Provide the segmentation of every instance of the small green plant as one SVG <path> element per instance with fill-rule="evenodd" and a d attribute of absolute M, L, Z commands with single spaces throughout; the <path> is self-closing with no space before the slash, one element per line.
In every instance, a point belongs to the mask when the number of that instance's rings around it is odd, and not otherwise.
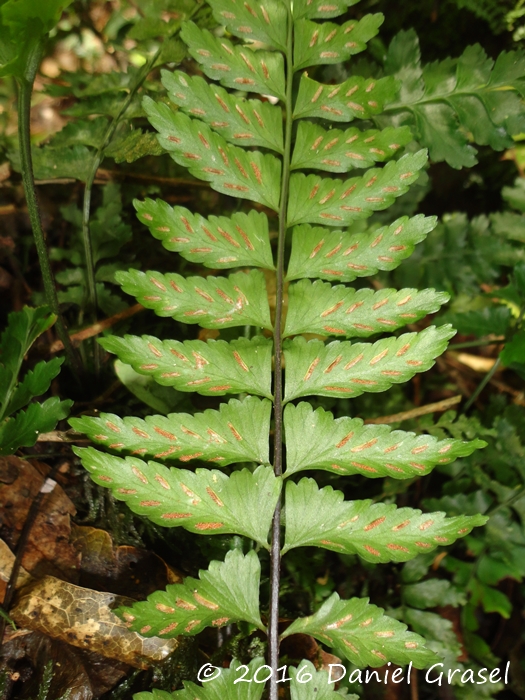
<path fill-rule="evenodd" d="M 70 4 L 72 0 L 50 0 L 45 3 L 35 3 L 30 0 L 0 0 L 0 77 L 13 76 L 17 82 L 18 92 L 18 133 L 22 176 L 30 220 L 41 269 L 47 302 L 56 318 L 57 330 L 64 347 L 69 364 L 79 372 L 80 366 L 62 318 L 38 205 L 33 172 L 30 133 L 30 120 L 31 98 L 35 79 L 43 54 L 48 34 L 58 21 L 64 8 Z"/>
<path fill-rule="evenodd" d="M 438 310 L 449 295 L 433 290 L 352 288 L 346 283 L 397 267 L 436 225 L 435 217 L 404 216 L 382 227 L 354 233 L 347 227 L 389 207 L 416 181 L 427 162 L 426 150 L 403 152 L 413 138 L 407 126 L 372 130 L 370 123 L 397 96 L 398 84 L 391 75 L 380 79 L 352 76 L 340 85 L 321 84 L 304 69 L 344 61 L 364 50 L 384 19 L 378 14 L 338 24 L 328 21 L 343 14 L 352 1 L 282 3 L 277 0 L 260 5 L 248 0 L 242 6 L 221 0 L 209 0 L 216 20 L 240 43 L 187 22 L 180 35 L 210 81 L 178 71 L 162 76 L 175 107 L 146 98 L 143 105 L 162 145 L 178 163 L 219 192 L 250 201 L 254 207 L 225 216 L 205 216 L 159 201 L 136 202 L 138 216 L 165 248 L 213 269 L 235 269 L 228 277 L 184 277 L 179 274 L 132 270 L 115 275 L 124 290 L 161 316 L 211 329 L 242 328 L 243 335 L 233 340 L 161 340 L 152 336 L 103 339 L 102 347 L 162 385 L 207 396 L 248 395 L 195 415 L 179 413 L 124 419 L 112 414 L 70 420 L 72 426 L 117 455 L 90 448 L 76 450 L 95 481 L 109 488 L 135 512 L 167 527 L 181 526 L 196 534 L 237 534 L 247 538 L 243 551 L 235 549 L 200 574 L 119 612 L 132 628 L 146 636 L 195 635 L 204 629 L 239 622 L 268 635 L 268 663 L 259 674 L 261 659 L 246 671 L 257 683 L 234 685 L 240 671 L 236 666 L 198 692 L 204 697 L 260 698 L 265 680 L 270 680 L 270 700 L 274 700 L 288 669 L 280 665 L 279 641 L 296 633 L 309 634 L 357 667 L 379 667 L 388 662 L 424 668 L 436 658 L 421 637 L 365 599 L 342 600 L 335 592 L 311 615 L 294 620 L 285 630 L 279 629 L 280 559 L 296 547 L 312 546 L 359 556 L 370 563 L 405 562 L 456 540 L 487 520 L 482 515 L 452 517 L 366 500 L 345 500 L 342 493 L 302 475 L 319 469 L 345 479 L 351 476 L 413 478 L 474 451 L 485 443 L 405 433 L 350 417 L 337 418 L 303 400 L 309 396 L 351 399 L 365 392 L 381 392 L 430 368 L 455 333 L 450 325 L 397 334 L 398 330 Z M 292 675 L 291 698 L 306 698 L 316 671 L 304 662 Z M 259 591 L 264 549 L 269 553 L 271 586 L 268 609 L 260 610 Z M 263 269 L 276 275 L 276 312 L 272 320 Z M 326 697 L 336 697 L 322 674 L 315 676 Z M 198 469 L 164 466 L 172 461 L 201 463 Z M 276 257 L 272 255 L 269 227 L 278 229 Z M 238 89 L 264 97 L 248 100 L 237 94 Z M 193 697 L 191 684 L 175 697 Z M 306 332 L 337 340 L 304 339 Z M 273 458 L 268 450 L 273 419 Z M 361 342 L 380 333 L 381 339 Z"/>
<path fill-rule="evenodd" d="M 39 433 L 53 430 L 58 422 L 66 417 L 73 402 L 69 400 L 62 401 L 57 397 L 51 397 L 42 403 L 31 402 L 33 398 L 43 395 L 49 389 L 51 382 L 59 373 L 64 358 L 55 358 L 47 362 L 41 361 L 21 379 L 19 375 L 25 355 L 39 336 L 52 326 L 57 318 L 44 307 L 34 308 L 24 307 L 23 311 L 10 313 L 7 326 L 0 339 L 0 455 L 12 454 L 20 447 L 28 447 L 34 445 L 38 438 Z"/>

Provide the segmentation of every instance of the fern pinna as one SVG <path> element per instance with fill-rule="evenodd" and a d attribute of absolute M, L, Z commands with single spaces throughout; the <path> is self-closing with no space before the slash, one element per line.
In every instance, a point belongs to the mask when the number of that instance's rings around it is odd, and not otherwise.
<path fill-rule="evenodd" d="M 385 103 L 394 99 L 398 86 L 393 78 L 367 79 L 355 76 L 338 85 L 321 84 L 308 76 L 307 67 L 342 62 L 364 49 L 383 21 L 379 13 L 340 23 L 322 21 L 340 17 L 354 0 L 265 0 L 208 0 L 223 31 L 212 33 L 188 21 L 181 31 L 190 53 L 210 81 L 178 71 L 164 73 L 163 81 L 176 108 L 146 98 L 144 107 L 163 147 L 195 177 L 208 181 L 215 190 L 260 205 L 226 216 L 205 217 L 160 201 L 136 202 L 139 218 L 166 249 L 210 268 L 238 270 L 228 276 L 194 277 L 133 270 L 116 274 L 124 290 L 159 315 L 211 329 L 242 327 L 242 335 L 235 340 L 162 340 L 149 336 L 105 337 L 103 347 L 160 384 L 209 396 L 243 395 L 202 413 L 120 419 L 114 415 L 72 420 L 72 426 L 117 455 L 88 448 L 77 451 L 96 482 L 110 489 L 134 511 L 165 527 L 179 526 L 197 534 L 240 534 L 258 544 L 246 554 L 234 549 L 223 562 L 213 561 L 197 580 L 189 579 L 119 612 L 133 629 L 146 636 L 196 635 L 203 629 L 243 621 L 268 634 L 268 674 L 271 700 L 277 699 L 280 639 L 299 632 L 310 634 L 356 667 L 378 667 L 390 662 L 423 668 L 435 659 L 423 639 L 364 599 L 341 600 L 336 592 L 309 617 L 297 619 L 283 631 L 278 628 L 280 558 L 293 548 L 309 545 L 357 555 L 370 562 L 402 562 L 455 540 L 486 520 L 480 516 L 451 518 L 366 500 L 346 501 L 342 493 L 297 473 L 322 469 L 344 477 L 355 475 L 404 479 L 426 474 L 434 467 L 470 453 L 481 444 L 442 440 L 367 424 L 356 418 L 339 418 L 300 399 L 311 395 L 346 398 L 384 390 L 430 368 L 454 333 L 449 325 L 393 335 L 395 331 L 439 309 L 448 296 L 435 290 L 351 288 L 348 282 L 396 267 L 435 226 L 434 217 L 403 217 L 379 229 L 352 234 L 349 225 L 387 207 L 408 190 L 428 160 L 425 151 L 401 153 L 412 138 L 408 128 L 369 129 Z M 234 667 L 199 691 L 199 697 L 261 697 L 263 683 L 234 686 Z M 259 610 L 260 548 L 270 550 L 270 610 Z M 276 312 L 272 323 L 263 268 L 276 276 Z M 304 668 L 292 672 L 291 697 L 305 697 Z M 195 469 L 163 466 L 174 460 L 207 464 Z M 279 229 L 274 263 L 268 228 Z M 289 281 L 286 322 L 283 318 L 284 281 Z M 273 460 L 268 453 L 272 411 L 274 430 Z M 285 277 L 286 236 L 292 241 Z M 190 684 L 173 697 L 192 697 Z M 337 340 L 304 339 L 305 332 Z M 241 97 L 239 91 L 254 93 L 257 99 Z M 252 338 L 244 336 L 246 325 L 253 328 Z M 345 128 L 355 119 L 362 126 Z M 361 342 L 380 333 L 380 340 Z"/>

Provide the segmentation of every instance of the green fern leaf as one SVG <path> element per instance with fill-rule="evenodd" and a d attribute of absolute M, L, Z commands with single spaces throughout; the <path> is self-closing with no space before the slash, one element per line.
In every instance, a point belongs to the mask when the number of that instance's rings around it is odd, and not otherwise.
<path fill-rule="evenodd" d="M 333 648 L 338 656 L 347 659 L 360 668 L 367 666 L 376 667 L 383 666 L 387 660 L 400 666 L 412 662 L 415 668 L 424 668 L 438 658 L 424 646 L 424 639 L 418 635 L 406 631 L 406 625 L 384 615 L 382 609 L 368 603 L 367 599 L 354 598 L 346 601 L 339 598 L 338 594 L 334 592 L 314 615 L 296 620 L 282 634 L 283 638 L 298 633 L 308 634 Z"/>
<path fill-rule="evenodd" d="M 437 328 L 432 326 L 419 333 L 408 333 L 395 338 L 386 338 L 371 344 L 334 341 L 326 345 L 320 340 L 307 341 L 300 336 L 291 341 L 285 341 L 284 350 L 286 369 L 285 401 L 313 394 L 325 396 L 352 398 L 366 392 L 383 392 L 393 384 L 405 382 L 417 373 L 426 371 L 433 366 L 435 358 L 443 353 L 450 339 L 456 333 L 448 325 Z"/>
<path fill-rule="evenodd" d="M 153 688 L 151 692 L 141 692 L 133 695 L 134 700 L 260 700 L 264 689 L 264 682 L 246 682 L 253 679 L 258 669 L 263 666 L 264 660 L 261 656 L 251 660 L 249 664 L 245 665 L 234 659 L 227 669 L 208 665 L 210 677 L 204 676 L 203 687 L 189 681 L 183 681 L 184 689 L 171 693 Z M 235 682 L 244 676 L 242 671 L 247 668 L 245 682 Z M 267 676 L 268 671 L 263 671 L 261 677 Z"/>
<path fill-rule="evenodd" d="M 219 410 L 208 409 L 202 413 L 193 415 L 181 413 L 148 416 L 144 419 L 132 417 L 121 418 L 113 414 L 102 414 L 98 417 L 85 416 L 70 419 L 70 425 L 76 430 L 89 436 L 92 441 L 117 451 L 124 451 L 142 456 L 149 455 L 159 459 L 176 459 L 185 462 L 195 459 L 212 462 L 225 466 L 234 463 L 250 461 L 269 465 L 268 436 L 270 425 L 271 402 L 248 396 L 242 402 L 234 399 L 220 405 Z"/>
<path fill-rule="evenodd" d="M 310 661 L 305 660 L 296 667 L 290 666 L 289 671 L 291 677 L 290 688 L 291 700 L 343 700 L 359 700 L 357 695 L 342 694 L 334 690 L 334 680 L 327 671 L 322 670 L 318 671 Z M 340 674 L 336 672 L 333 678 L 338 678 Z"/>
<path fill-rule="evenodd" d="M 212 86 L 199 76 L 190 77 L 186 73 L 162 71 L 162 81 L 167 90 L 172 102 L 190 116 L 196 116 L 210 126 L 228 141 L 236 145 L 264 147 L 279 153 L 283 153 L 283 129 L 281 109 L 268 103 L 257 100 L 247 100 L 232 95 L 219 86 Z"/>
<path fill-rule="evenodd" d="M 299 90 L 294 110 L 294 118 L 315 117 L 342 122 L 349 122 L 356 118 L 361 119 L 366 119 L 381 113 L 386 103 L 393 102 L 397 94 L 396 80 L 391 77 L 377 79 L 365 79 L 358 76 L 353 76 L 343 83 L 338 85 L 321 84 L 303 74 L 300 81 Z"/>
<path fill-rule="evenodd" d="M 522 91 L 522 78 L 525 71 L 525 58 L 517 52 L 501 53 L 495 63 L 479 45 L 469 46 L 458 59 L 448 59 L 422 67 L 418 38 L 413 30 L 400 32 L 391 43 L 386 59 L 386 70 L 400 81 L 401 91 L 398 99 L 387 106 L 385 112 L 377 120 L 380 126 L 406 124 L 412 127 L 418 140 L 428 148 L 433 161 L 446 161 L 454 168 L 470 167 L 477 163 L 476 150 L 469 142 L 469 138 L 481 145 L 489 145 L 496 150 L 513 147 L 512 136 L 525 130 L 521 97 Z"/>
<path fill-rule="evenodd" d="M 153 309 L 157 315 L 169 317 L 188 323 L 197 323 L 204 328 L 222 328 L 245 325 L 250 325 L 271 329 L 270 312 L 266 292 L 265 278 L 261 271 L 253 270 L 247 273 L 239 272 L 227 277 L 186 277 L 173 273 L 163 274 L 151 271 L 145 272 L 131 270 L 127 272 L 117 272 L 115 278 L 125 292 L 133 296 L 147 308 Z"/>
<path fill-rule="evenodd" d="M 358 0 L 330 0 L 327 2 L 323 0 L 316 0 L 313 2 L 310 0 L 295 0 L 293 7 L 294 19 L 306 18 L 315 19 L 315 18 L 322 19 L 334 18 L 346 12 L 347 8 L 357 4 Z"/>
<path fill-rule="evenodd" d="M 220 627 L 238 621 L 247 621 L 264 632 L 265 628 L 260 618 L 259 606 L 260 562 L 255 552 L 251 551 L 245 556 L 238 550 L 227 552 L 225 562 L 211 561 L 208 571 L 199 571 L 200 580 L 187 577 L 184 583 L 171 585 L 165 591 L 158 591 L 149 596 L 147 601 L 136 603 L 130 608 L 121 608 L 117 611 L 128 622 L 131 629 L 145 636 L 174 637 L 181 634 L 194 636 L 207 626 Z"/>
<path fill-rule="evenodd" d="M 368 289 L 357 290 L 340 285 L 334 286 L 319 280 L 313 283 L 308 280 L 302 280 L 288 287 L 289 300 L 284 337 L 306 333 L 352 337 L 367 337 L 375 333 L 395 330 L 409 323 L 413 323 L 430 313 L 435 313 L 449 298 L 448 294 L 429 289 L 419 292 L 415 289 L 383 289 L 379 291 Z"/>
<path fill-rule="evenodd" d="M 101 345 L 107 350 L 116 354 L 120 360 L 130 365 L 140 374 L 151 376 L 160 384 L 166 386 L 173 386 L 180 391 L 194 391 L 206 395 L 238 394 L 244 392 L 271 398 L 271 371 L 272 341 L 259 337 L 249 340 L 241 338 L 228 343 L 222 340 L 205 342 L 197 340 L 180 342 L 172 340 L 162 341 L 152 336 L 126 336 L 119 338 L 112 336 L 100 340 Z"/>
<path fill-rule="evenodd" d="M 159 132 L 159 142 L 170 154 L 177 163 L 187 168 L 192 175 L 208 182 L 218 192 L 259 202 L 275 210 L 278 209 L 280 190 L 281 164 L 279 160 L 270 154 L 264 155 L 258 152 L 247 152 L 240 148 L 229 144 L 200 120 L 190 118 L 180 112 L 174 113 L 166 104 L 157 104 L 149 98 L 145 98 L 143 104 L 150 121 Z"/>
<path fill-rule="evenodd" d="M 363 474 L 370 478 L 389 477 L 399 479 L 418 477 L 427 474 L 438 464 L 448 464 L 458 458 L 467 456 L 487 445 L 483 440 L 464 441 L 449 439 L 439 440 L 429 435 L 417 435 L 399 430 L 393 430 L 385 425 L 364 425 L 362 419 L 345 417 L 337 419 L 329 412 L 320 407 L 314 411 L 309 403 L 301 402 L 296 406 L 289 404 L 284 411 L 284 423 L 286 438 L 286 475 L 313 468 L 326 470 L 341 475 Z"/>
<path fill-rule="evenodd" d="M 132 511 L 149 519 L 156 524 L 166 527 L 181 526 L 192 532 L 214 534 L 240 534 L 255 540 L 267 548 L 267 537 L 282 481 L 274 476 L 272 468 L 260 466 L 253 473 L 247 469 L 233 472 L 230 477 L 216 470 L 198 468 L 195 472 L 167 467 L 155 462 L 147 463 L 135 457 L 122 458 L 106 454 L 92 448 L 76 448 L 76 454 L 81 457 L 83 466 L 92 474 L 93 480 L 112 490 L 117 499 L 125 501 Z"/>
<path fill-rule="evenodd" d="M 306 168 L 345 173 L 354 168 L 369 168 L 376 162 L 381 162 L 390 158 L 403 146 L 410 142 L 413 138 L 410 131 L 407 127 L 395 128 L 391 127 L 380 131 L 375 130 L 361 131 L 355 127 L 342 131 L 337 129 L 325 130 L 322 126 L 306 121 L 300 121 L 292 158 L 291 169 L 302 169 Z"/>
<path fill-rule="evenodd" d="M 422 513 L 418 510 L 409 508 L 397 508 L 394 504 L 374 503 L 370 500 L 344 501 L 344 494 L 330 486 L 320 489 L 313 479 L 304 478 L 297 484 L 288 481 L 286 488 L 286 540 L 281 554 L 299 546 L 315 546 L 346 554 L 358 554 L 361 558 L 374 563 L 403 562 L 414 558 L 423 552 L 429 552 L 439 546 L 446 546 L 469 533 L 473 527 L 484 525 L 488 518 L 481 515 L 446 518 L 444 513 Z"/>
<path fill-rule="evenodd" d="M 379 28 L 384 20 L 384 16 L 379 13 L 366 15 L 359 21 L 351 20 L 341 25 L 328 22 L 320 24 L 306 20 L 298 20 L 294 26 L 294 71 L 314 65 L 341 63 L 347 61 L 352 56 L 365 50 L 367 42 L 377 35 Z"/>
<path fill-rule="evenodd" d="M 434 229 L 437 222 L 436 217 L 426 217 L 419 215 L 411 218 L 403 217 L 384 227 L 354 234 L 341 231 L 330 231 L 325 228 L 303 225 L 293 228 L 292 248 L 287 275 L 288 280 L 299 279 L 305 277 L 318 277 L 323 279 L 350 282 L 356 278 L 373 275 L 379 270 L 392 270 L 413 253 L 416 244 L 425 239 L 428 233 Z"/>
<path fill-rule="evenodd" d="M 53 379 L 59 374 L 64 358 L 54 358 L 48 362 L 43 361 L 38 363 L 33 369 L 27 372 L 23 378 L 14 388 L 9 401 L 5 408 L 4 415 L 9 416 L 27 404 L 34 397 L 42 396 L 49 388 Z M 0 373 L 0 387 L 4 388 L 1 374 Z M 2 403 L 0 400 L 0 407 Z"/>
<path fill-rule="evenodd" d="M 158 459 L 177 459 L 184 462 L 195 459 L 211 462 L 224 466 L 234 463 L 250 461 L 269 465 L 268 438 L 270 427 L 271 405 L 270 401 L 248 396 L 242 402 L 234 399 L 220 405 L 219 411 L 210 409 L 194 415 L 180 413 L 148 416 L 144 419 L 132 417 L 121 418 L 113 414 L 102 414 L 98 417 L 85 416 L 70 419 L 70 424 L 74 429 L 87 435 L 92 441 L 118 451 L 125 451 L 142 456 L 148 455 Z"/>
<path fill-rule="evenodd" d="M 285 5 L 279 0 L 265 0 L 264 4 L 258 3 L 253 0 L 244 0 L 243 4 L 233 3 L 229 0 L 209 0 L 209 4 L 218 23 L 223 25 L 232 34 L 244 40 L 261 42 L 273 48 L 285 51 L 287 44 L 287 34 L 288 16 Z"/>
<path fill-rule="evenodd" d="M 317 223 L 332 226 L 348 225 L 353 221 L 369 217 L 375 211 L 386 209 L 399 197 L 408 191 L 409 185 L 418 179 L 420 171 L 427 162 L 427 152 L 423 150 L 415 154 L 407 154 L 398 161 L 392 161 L 386 164 L 384 168 L 368 170 L 363 176 L 344 181 L 321 177 L 316 175 L 293 174 L 290 179 L 290 196 L 288 208 L 288 226 L 304 223 Z"/>
<path fill-rule="evenodd" d="M 152 235 L 161 240 L 165 249 L 180 253 L 185 259 L 216 269 L 247 266 L 254 266 L 270 269 L 274 269 L 269 237 L 268 220 L 265 214 L 252 210 L 247 214 L 238 211 L 229 218 L 212 216 L 207 219 L 180 206 L 172 207 L 162 200 L 147 199 L 142 202 L 135 200 L 134 205 L 137 210 L 139 220 L 150 228 Z"/>
<path fill-rule="evenodd" d="M 35 444 L 40 433 L 54 430 L 59 420 L 66 418 L 73 403 L 71 400 L 60 401 L 58 397 L 52 397 L 41 403 L 31 403 L 26 410 L 19 411 L 14 417 L 9 417 L 0 424 L 0 455 L 14 454 L 19 447 L 30 447 Z"/>
<path fill-rule="evenodd" d="M 248 47 L 235 45 L 225 38 L 216 38 L 209 31 L 200 29 L 192 22 L 187 22 L 182 26 L 181 37 L 188 46 L 190 55 L 200 63 L 205 74 L 213 80 L 219 80 L 225 87 L 272 96 L 285 100 L 284 60 L 282 54 L 263 51 L 254 51 Z"/>

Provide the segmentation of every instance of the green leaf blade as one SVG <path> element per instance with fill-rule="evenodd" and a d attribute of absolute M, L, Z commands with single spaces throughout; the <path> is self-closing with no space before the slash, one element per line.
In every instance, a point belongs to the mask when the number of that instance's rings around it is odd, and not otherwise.
<path fill-rule="evenodd" d="M 280 161 L 272 155 L 245 151 L 239 147 L 230 145 L 220 135 L 215 133 L 203 121 L 191 119 L 181 112 L 174 113 L 167 105 L 156 103 L 147 96 L 144 100 L 144 108 L 152 125 L 159 131 L 159 142 L 178 164 L 188 169 L 191 174 L 200 179 L 210 182 L 211 187 L 221 193 L 260 202 L 274 210 L 278 210 L 280 193 L 281 165 Z"/>
<path fill-rule="evenodd" d="M 367 599 L 354 598 L 346 601 L 339 598 L 335 592 L 313 615 L 294 621 L 281 636 L 285 637 L 297 633 L 310 634 L 320 641 L 332 647 L 337 655 L 350 661 L 360 668 L 368 666 L 375 667 L 383 666 L 388 660 L 401 666 L 412 662 L 415 668 L 424 668 L 437 658 L 432 652 L 425 648 L 423 638 L 411 632 L 406 631 L 406 625 L 384 615 L 382 609 L 368 603 Z"/>
<path fill-rule="evenodd" d="M 383 289 L 376 292 L 370 289 L 355 290 L 341 285 L 336 286 L 320 281 L 312 283 L 308 280 L 303 280 L 289 286 L 289 303 L 284 333 L 284 337 L 306 333 L 314 333 L 328 336 L 357 337 L 367 337 L 373 334 L 387 331 L 393 331 L 409 323 L 414 323 L 430 313 L 434 313 L 450 299 L 448 294 L 429 289 L 419 292 L 415 289 L 403 289 L 398 291 L 391 289 Z"/>
<path fill-rule="evenodd" d="M 198 469 L 194 472 L 175 468 L 170 469 L 156 462 L 147 463 L 135 457 L 123 458 L 109 455 L 90 448 L 77 448 L 76 452 L 95 481 L 107 488 L 111 488 L 115 497 L 126 502 L 132 511 L 149 519 L 156 524 L 165 527 L 181 527 L 198 534 L 237 534 L 252 538 L 268 549 L 267 539 L 275 506 L 281 489 L 281 480 L 274 476 L 272 468 L 260 466 L 253 472 L 248 470 L 234 471 L 230 477 L 216 470 Z"/>
<path fill-rule="evenodd" d="M 34 397 L 42 396 L 49 388 L 53 379 L 59 374 L 61 365 L 63 364 L 63 358 L 54 358 L 48 362 L 42 361 L 37 364 L 34 369 L 27 372 L 22 380 L 17 385 L 6 408 L 5 414 L 9 416 L 24 406 Z"/>
<path fill-rule="evenodd" d="M 303 74 L 301 80 L 294 111 L 294 118 L 314 117 L 341 122 L 349 122 L 356 118 L 361 119 L 370 118 L 381 113 L 385 104 L 394 100 L 397 93 L 397 86 L 394 78 L 366 79 L 356 76 L 350 78 L 340 85 L 333 85 L 321 84 Z"/>
<path fill-rule="evenodd" d="M 325 130 L 322 126 L 306 121 L 299 121 L 297 136 L 292 157 L 291 169 L 313 168 L 331 172 L 347 172 L 354 168 L 369 168 L 377 162 L 382 162 L 389 159 L 403 146 L 412 140 L 411 131 L 406 127 L 395 128 L 388 127 L 382 131 L 374 130 L 362 131 L 354 126 L 344 131 L 337 129 Z"/>
<path fill-rule="evenodd" d="M 237 621 L 247 621 L 261 630 L 265 629 L 259 616 L 259 596 L 260 564 L 257 556 L 253 550 L 245 556 L 237 550 L 228 552 L 224 562 L 211 561 L 208 571 L 200 571 L 200 580 L 187 578 L 183 584 L 176 584 L 168 586 L 165 592 L 158 591 L 149 596 L 147 601 L 137 603 L 130 608 L 120 608 L 118 612 L 130 624 L 130 628 L 145 636 L 174 637 L 181 634 L 194 636 L 207 626 L 218 627 Z"/>
<path fill-rule="evenodd" d="M 357 554 L 364 560 L 375 563 L 404 562 L 414 558 L 423 552 L 429 552 L 439 546 L 446 546 L 469 533 L 475 527 L 485 524 L 487 517 L 482 515 L 446 518 L 444 513 L 423 513 L 418 509 L 404 508 L 368 501 L 344 501 L 344 494 L 330 486 L 320 489 L 313 479 L 303 478 L 297 485 L 290 481 L 286 484 L 286 536 L 283 553 L 300 546 L 314 546 L 324 548 L 344 554 Z"/>
<path fill-rule="evenodd" d="M 288 16 L 285 5 L 278 0 L 265 0 L 264 6 L 252 0 L 245 0 L 244 5 L 239 4 L 234 6 L 227 0 L 210 0 L 209 3 L 212 8 L 214 16 L 219 23 L 227 28 L 233 35 L 245 40 L 262 42 L 276 49 L 285 51 L 287 44 L 287 34 Z"/>
<path fill-rule="evenodd" d="M 212 86 L 199 76 L 189 76 L 184 73 L 163 71 L 162 82 L 168 91 L 171 101 L 190 116 L 198 117 L 231 143 L 242 146 L 255 146 L 267 148 L 279 153 L 283 153 L 283 126 L 281 108 L 258 100 L 246 100 L 232 95 L 219 86 Z"/>
<path fill-rule="evenodd" d="M 449 325 L 436 328 L 431 326 L 420 333 L 408 333 L 395 338 L 387 338 L 371 344 L 359 343 L 353 344 L 348 341 L 335 341 L 325 346 L 320 340 L 306 341 L 300 336 L 291 341 L 285 341 L 284 348 L 286 367 L 285 402 L 312 394 L 326 396 L 352 398 L 364 392 L 379 392 L 385 390 L 395 383 L 403 383 L 416 374 L 427 370 L 433 366 L 435 358 L 443 353 L 450 339 L 455 333 Z"/>
<path fill-rule="evenodd" d="M 198 323 L 202 328 L 222 328 L 249 325 L 272 330 L 264 276 L 260 270 L 253 270 L 247 273 L 239 272 L 227 277 L 184 277 L 175 273 L 162 274 L 158 272 L 131 270 L 127 272 L 117 272 L 116 279 L 126 293 L 130 294 L 146 307 L 154 310 L 157 315 L 172 318 L 190 324 Z"/>
<path fill-rule="evenodd" d="M 371 276 L 379 270 L 393 270 L 413 252 L 416 244 L 425 239 L 426 235 L 436 227 L 437 218 L 418 215 L 411 218 L 403 217 L 379 229 L 354 234 L 317 227 L 313 227 L 307 224 L 294 227 L 292 239 L 292 249 L 287 274 L 287 280 L 317 277 L 323 279 L 344 282 L 350 282 L 358 277 Z"/>
<path fill-rule="evenodd" d="M 288 226 L 304 223 L 316 223 L 331 226 L 349 225 L 353 221 L 369 217 L 373 212 L 386 209 L 399 197 L 408 191 L 409 187 L 419 176 L 419 172 L 427 162 L 427 152 L 423 150 L 415 154 L 407 154 L 398 161 L 390 161 L 384 168 L 370 170 L 362 176 L 345 181 L 323 178 L 315 175 L 293 174 L 290 179 L 290 196 L 288 208 Z"/>
<path fill-rule="evenodd" d="M 242 402 L 235 399 L 220 405 L 219 410 L 209 409 L 199 414 L 172 413 L 167 416 L 155 415 L 141 419 L 133 417 L 120 418 L 112 414 L 102 414 L 98 417 L 70 418 L 70 424 L 75 430 L 87 434 L 91 440 L 108 448 L 120 452 L 124 451 L 142 456 L 150 456 L 156 459 L 176 459 L 185 462 L 195 459 L 212 462 L 220 466 L 249 461 L 269 465 L 269 451 L 268 436 L 270 428 L 271 402 L 248 396 Z"/>
<path fill-rule="evenodd" d="M 294 29 L 294 71 L 313 65 L 331 64 L 345 62 L 352 56 L 365 50 L 367 42 L 377 34 L 379 29 L 385 18 L 381 13 L 365 15 L 360 21 L 351 20 L 341 25 L 325 22 L 321 24 L 302 19 L 295 22 Z"/>
<path fill-rule="evenodd" d="M 165 249 L 177 252 L 190 262 L 201 263 L 208 267 L 216 269 L 225 269 L 234 267 L 253 266 L 269 269 L 274 269 L 269 236 L 268 220 L 266 215 L 252 210 L 248 213 L 236 212 L 231 217 L 221 216 L 212 216 L 206 218 L 181 206 L 170 207 L 165 201 L 147 199 L 142 202 L 135 199 L 134 203 L 139 220 L 150 228 L 151 234 L 162 242 Z"/>
<path fill-rule="evenodd" d="M 41 403 L 31 403 L 26 410 L 22 410 L 0 423 L 0 455 L 14 454 L 19 447 L 31 447 L 36 443 L 39 434 L 54 430 L 58 422 L 67 417 L 74 401 L 68 400 L 60 401 L 59 397 L 52 397 Z"/>
<path fill-rule="evenodd" d="M 286 407 L 284 413 L 284 424 L 286 439 L 286 476 L 308 469 L 321 469 L 341 475 L 363 474 L 370 478 L 385 478 L 405 479 L 427 475 L 437 464 L 448 464 L 461 457 L 468 456 L 487 444 L 481 440 L 463 441 L 452 439 L 439 440 L 429 435 L 420 435 L 391 428 L 385 425 L 364 425 L 362 419 L 345 417 L 335 419 L 331 413 L 321 408 L 314 410 L 309 403 L 302 402 L 295 406 L 291 404 Z"/>
<path fill-rule="evenodd" d="M 192 22 L 185 22 L 181 32 L 181 37 L 188 46 L 190 55 L 200 63 L 205 74 L 213 80 L 219 80 L 225 87 L 272 96 L 285 100 L 284 60 L 282 54 L 264 51 L 254 51 L 248 47 L 235 45 L 225 38 L 218 39 L 207 30 L 201 30 Z"/>
<path fill-rule="evenodd" d="M 153 376 L 158 383 L 165 386 L 173 386 L 180 391 L 195 391 L 204 395 L 216 396 L 246 392 L 271 399 L 271 369 L 272 341 L 259 337 L 249 340 L 242 338 L 229 343 L 219 340 L 206 342 L 197 340 L 180 342 L 170 340 L 162 341 L 152 336 L 126 336 L 122 338 L 110 337 L 100 340 L 101 345 L 108 351 L 117 354 L 120 360 L 132 366 L 138 373 Z"/>

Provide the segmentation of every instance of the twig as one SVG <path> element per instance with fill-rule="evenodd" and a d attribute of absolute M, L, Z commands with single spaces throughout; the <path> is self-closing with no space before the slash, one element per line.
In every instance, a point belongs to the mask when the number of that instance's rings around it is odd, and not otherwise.
<path fill-rule="evenodd" d="M 54 431 L 39 434 L 37 441 L 38 442 L 73 443 L 87 443 L 92 442 L 82 434 L 77 433 L 74 431 L 67 430 L 69 431 Z"/>
<path fill-rule="evenodd" d="M 103 331 L 145 309 L 141 304 L 136 304 L 123 311 L 74 333 L 70 336 L 70 340 L 75 347 L 79 345 L 82 341 L 99 334 Z M 63 345 L 61 340 L 57 340 L 49 348 L 50 353 L 56 353 L 63 349 Z"/>
<path fill-rule="evenodd" d="M 364 424 L 390 424 L 403 421 L 424 415 L 436 412 L 442 412 L 447 410 L 451 407 L 460 403 L 462 399 L 462 395 L 459 395 L 437 402 L 429 404 L 410 410 L 387 416 L 366 419 Z"/>
<path fill-rule="evenodd" d="M 505 341 L 505 336 L 498 336 L 491 339 L 484 339 L 457 343 L 453 343 L 448 346 L 448 350 L 453 350 L 474 347 L 479 347 L 492 345 L 499 344 Z"/>
<path fill-rule="evenodd" d="M 53 491 L 56 486 L 54 479 L 59 467 L 55 466 L 44 480 L 44 481 L 38 493 L 32 502 L 30 507 L 16 547 L 15 558 L 12 567 L 10 577 L 8 582 L 2 607 L 4 613 L 8 614 L 16 586 L 26 545 L 30 534 L 38 513 L 44 495 Z M 7 621 L 4 616 L 0 616 L 0 647 L 2 644 Z"/>

